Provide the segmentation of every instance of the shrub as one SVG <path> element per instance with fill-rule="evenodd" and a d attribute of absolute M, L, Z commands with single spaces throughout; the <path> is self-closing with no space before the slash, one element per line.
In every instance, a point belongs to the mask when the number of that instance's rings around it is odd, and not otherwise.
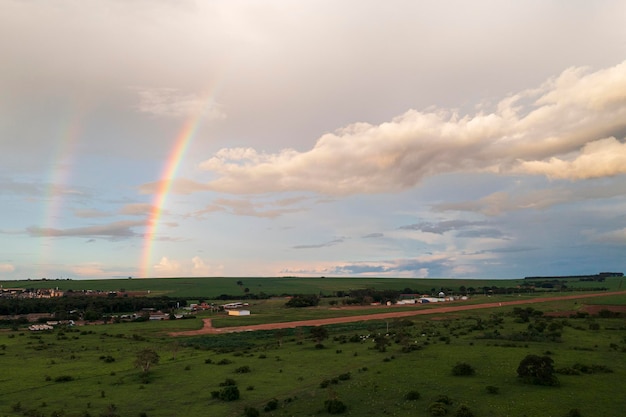
<path fill-rule="evenodd" d="M 537 385 L 555 386 L 559 384 L 558 378 L 554 375 L 555 371 L 553 365 L 553 361 L 550 357 L 546 356 L 541 357 L 533 354 L 526 356 L 520 363 L 517 369 L 518 378 L 521 378 L 526 383 Z"/>
<path fill-rule="evenodd" d="M 467 405 L 462 405 L 456 410 L 455 415 L 455 417 L 474 417 L 474 415 Z"/>
<path fill-rule="evenodd" d="M 235 385 L 228 385 L 230 386 L 226 386 L 219 391 L 219 399 L 223 400 L 224 401 L 234 401 L 239 399 L 240 395 L 240 393 L 237 386 Z"/>
<path fill-rule="evenodd" d="M 340 414 L 345 412 L 347 408 L 347 406 L 341 401 L 337 399 L 331 399 L 325 401 L 324 406 L 326 410 L 329 414 Z"/>
<path fill-rule="evenodd" d="M 247 417 L 259 417 L 260 415 L 259 411 L 256 408 L 252 407 L 245 407 L 244 412 L 244 416 Z"/>
<path fill-rule="evenodd" d="M 452 374 L 456 376 L 470 376 L 475 374 L 475 369 L 469 364 L 462 362 L 464 363 L 458 363 L 454 366 L 452 370 Z"/>
<path fill-rule="evenodd" d="M 69 375 L 63 375 L 61 376 L 56 377 L 54 381 L 57 382 L 67 382 L 75 380 L 73 379 L 75 378 Z"/>
<path fill-rule="evenodd" d="M 499 392 L 499 388 L 495 386 L 487 386 L 486 389 L 487 393 L 492 394 L 498 394 Z"/>
<path fill-rule="evenodd" d="M 271 400 L 265 405 L 264 410 L 266 412 L 272 411 L 277 409 L 279 404 L 277 399 L 275 398 L 274 398 Z"/>
<path fill-rule="evenodd" d="M 420 399 L 420 395 L 421 397 L 420 392 L 412 390 L 414 391 L 410 391 L 405 394 L 404 399 L 407 400 L 412 401 Z"/>
<path fill-rule="evenodd" d="M 342 381 L 350 380 L 351 379 L 351 375 L 349 371 L 348 373 L 340 374 L 338 377 L 339 380 Z"/>
<path fill-rule="evenodd" d="M 234 386 L 236 385 L 236 381 L 235 380 L 231 378 L 228 378 L 226 379 L 218 385 L 222 387 L 229 386 Z"/>
<path fill-rule="evenodd" d="M 242 366 L 236 369 L 235 368 L 235 373 L 247 373 L 251 372 L 251 370 L 249 366 L 245 365 L 246 366 Z"/>
<path fill-rule="evenodd" d="M 566 415 L 566 417 L 582 417 L 582 416 L 581 412 L 577 409 L 571 409 Z"/>
<path fill-rule="evenodd" d="M 437 402 L 441 403 L 445 405 L 452 405 L 453 402 L 452 401 L 447 395 L 439 395 L 436 400 L 435 402 Z"/>
<path fill-rule="evenodd" d="M 428 410 L 431 415 L 434 416 L 443 416 L 447 414 L 447 410 L 444 404 L 440 402 L 433 402 L 428 406 Z"/>

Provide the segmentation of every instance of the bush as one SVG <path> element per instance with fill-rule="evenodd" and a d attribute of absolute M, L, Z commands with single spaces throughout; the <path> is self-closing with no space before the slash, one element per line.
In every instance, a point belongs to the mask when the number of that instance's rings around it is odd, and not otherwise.
<path fill-rule="evenodd" d="M 456 410 L 455 415 L 455 417 L 474 417 L 474 415 L 471 411 L 468 406 L 464 405 L 462 405 Z"/>
<path fill-rule="evenodd" d="M 337 399 L 333 399 L 329 400 L 325 400 L 324 406 L 326 410 L 329 414 L 340 414 L 345 412 L 347 408 L 347 406 L 341 401 Z"/>
<path fill-rule="evenodd" d="M 226 386 L 219 391 L 219 395 L 218 398 L 224 401 L 234 401 L 239 399 L 240 395 L 240 393 L 237 386 L 235 385 L 228 385 L 230 386 Z"/>
<path fill-rule="evenodd" d="M 256 408 L 252 407 L 245 407 L 244 412 L 244 416 L 247 417 L 259 417 L 260 415 L 259 411 Z"/>
<path fill-rule="evenodd" d="M 554 375 L 555 371 L 553 365 L 553 361 L 550 357 L 546 356 L 541 357 L 533 354 L 526 356 L 520 363 L 517 369 L 518 378 L 521 378 L 526 383 L 537 385 L 555 386 L 559 384 L 558 378 Z"/>
<path fill-rule="evenodd" d="M 469 364 L 462 362 L 464 363 L 458 363 L 454 366 L 452 370 L 452 374 L 455 376 L 470 376 L 475 374 L 475 369 Z"/>
<path fill-rule="evenodd" d="M 431 415 L 434 416 L 443 416 L 447 414 L 447 410 L 444 404 L 440 402 L 433 402 L 428 406 L 428 410 Z"/>
<path fill-rule="evenodd" d="M 486 389 L 487 393 L 492 394 L 498 394 L 499 392 L 499 388 L 495 386 L 487 386 Z"/>
<path fill-rule="evenodd" d="M 410 391 L 405 394 L 404 399 L 407 400 L 412 401 L 420 399 L 421 396 L 419 392 L 417 391 Z"/>
<path fill-rule="evenodd" d="M 441 403 L 445 405 L 452 405 L 453 402 L 452 401 L 447 395 L 439 395 L 436 400 L 435 402 L 437 402 Z"/>
<path fill-rule="evenodd" d="M 275 398 L 274 398 L 268 402 L 264 408 L 264 411 L 267 412 L 275 410 L 278 408 L 278 400 Z"/>
<path fill-rule="evenodd" d="M 242 366 L 236 369 L 235 368 L 235 373 L 247 373 L 251 372 L 251 371 L 250 367 L 246 365 L 247 366 Z"/>
<path fill-rule="evenodd" d="M 571 409 L 566 415 L 566 417 L 582 417 L 582 416 L 581 412 L 577 409 Z"/>
<path fill-rule="evenodd" d="M 66 382 L 73 381 L 74 379 L 72 376 L 68 375 L 64 375 L 56 377 L 54 381 L 57 382 Z"/>
<path fill-rule="evenodd" d="M 230 386 L 234 386 L 236 385 L 236 381 L 235 380 L 231 378 L 227 378 L 222 382 L 218 385 L 222 387 Z"/>

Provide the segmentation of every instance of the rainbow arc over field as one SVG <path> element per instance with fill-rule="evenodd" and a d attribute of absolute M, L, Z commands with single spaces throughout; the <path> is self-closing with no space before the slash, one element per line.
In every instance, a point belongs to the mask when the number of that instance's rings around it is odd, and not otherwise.
<path fill-rule="evenodd" d="M 147 229 L 144 238 L 140 269 L 140 277 L 150 277 L 150 272 L 152 268 L 152 261 L 154 245 L 161 217 L 169 194 L 178 169 L 185 155 L 186 151 L 193 139 L 205 115 L 208 108 L 214 103 L 214 99 L 216 92 L 216 88 L 212 87 L 203 99 L 199 110 L 188 117 L 184 123 L 175 140 L 165 164 L 163 171 L 157 184 L 157 188 L 147 222 Z"/>
<path fill-rule="evenodd" d="M 42 233 L 47 237 L 48 231 L 58 227 L 64 204 L 71 191 L 67 188 L 71 181 L 73 168 L 77 153 L 77 149 L 83 129 L 83 121 L 86 111 L 87 104 L 81 99 L 65 111 L 67 117 L 60 117 L 59 120 L 64 121 L 60 124 L 57 134 L 57 145 L 50 159 L 49 181 L 45 191 L 44 197 L 46 201 L 44 205 Z M 48 268 L 49 263 L 53 258 L 54 245 L 49 242 L 41 243 L 39 276 L 47 277 L 49 273 Z"/>

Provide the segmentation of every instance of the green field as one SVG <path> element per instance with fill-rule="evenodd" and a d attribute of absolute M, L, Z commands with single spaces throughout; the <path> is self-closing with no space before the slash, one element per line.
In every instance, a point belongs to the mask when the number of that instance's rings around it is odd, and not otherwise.
<path fill-rule="evenodd" d="M 417 278 L 413 279 L 383 278 L 268 278 L 255 277 L 217 278 L 179 278 L 133 279 L 83 280 L 46 280 L 0 281 L 4 288 L 16 287 L 21 288 L 58 288 L 65 291 L 69 290 L 134 291 L 149 291 L 153 295 L 162 295 L 191 298 L 200 297 L 212 299 L 224 294 L 244 296 L 246 287 L 251 295 L 263 293 L 271 295 L 292 294 L 313 294 L 332 295 L 338 291 L 345 291 L 362 288 L 402 290 L 406 288 L 429 294 L 434 289 L 448 288 L 456 290 L 462 286 L 481 292 L 484 287 L 514 288 L 529 282 L 522 279 L 513 280 L 443 279 Z M 598 287 L 604 287 L 610 290 L 621 289 L 625 278 L 609 278 L 603 282 L 592 282 L 573 280 L 565 281 L 569 288 L 586 289 Z M 240 280 L 243 285 L 237 285 Z"/>
<path fill-rule="evenodd" d="M 409 320 L 368 321 L 326 327 L 330 335 L 318 349 L 309 328 L 181 338 L 167 336 L 170 331 L 200 328 L 200 319 L 81 326 L 36 334 L 25 329 L 0 331 L 0 416 L 169 416 L 245 416 L 246 407 L 256 408 L 262 416 L 330 416 L 324 407 L 325 400 L 336 399 L 347 405 L 346 416 L 430 416 L 429 406 L 441 396 L 448 396 L 447 415 L 454 416 L 461 404 L 468 406 L 474 416 L 509 417 L 566 417 L 571 409 L 578 409 L 581 416 L 621 416 L 626 406 L 623 381 L 626 374 L 626 318 L 552 318 L 536 315 L 523 322 L 511 306 L 450 314 L 413 317 Z M 605 371 L 590 374 L 570 375 L 558 374 L 559 387 L 522 384 L 515 372 L 519 363 L 527 354 L 547 355 L 554 360 L 554 367 L 572 369 L 577 363 Z M 284 309 L 282 300 L 262 300 L 255 307 L 255 320 L 271 321 L 278 317 L 294 320 L 333 314 L 325 305 L 312 309 Z M 532 309 L 543 311 L 580 311 L 585 304 L 626 305 L 626 295 L 533 304 Z M 137 352 L 146 347 L 157 351 L 161 360 L 145 377 L 134 365 Z M 220 383 L 233 378 L 241 398 L 230 402 L 215 398 L 210 393 L 222 390 Z M 468 363 L 476 370 L 475 376 L 453 376 L 451 370 L 458 361 Z M 419 392 L 419 400 L 404 399 L 409 390 Z M 386 345 L 384 352 L 376 349 L 375 336 Z M 274 398 L 276 409 L 263 411 Z M 497 393 L 488 393 L 487 386 L 496 387 Z"/>

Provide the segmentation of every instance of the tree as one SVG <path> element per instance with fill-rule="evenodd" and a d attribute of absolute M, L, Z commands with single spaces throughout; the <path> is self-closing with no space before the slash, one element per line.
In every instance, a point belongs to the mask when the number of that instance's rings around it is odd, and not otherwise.
<path fill-rule="evenodd" d="M 552 359 L 548 356 L 539 357 L 541 356 L 531 354 L 526 356 L 520 363 L 517 369 L 518 378 L 521 378 L 526 383 L 537 385 L 555 386 L 560 384 L 556 376 Z"/>
<path fill-rule="evenodd" d="M 135 366 L 142 369 L 142 373 L 148 373 L 152 365 L 158 364 L 160 358 L 157 352 L 150 348 L 145 348 L 140 351 L 137 354 L 135 362 Z"/>
<path fill-rule="evenodd" d="M 376 349 L 380 352 L 386 352 L 386 346 L 391 345 L 391 341 L 387 339 L 386 335 L 379 334 L 374 337 L 374 340 Z"/>
<path fill-rule="evenodd" d="M 328 338 L 328 331 L 325 327 L 317 326 L 310 329 L 310 334 L 313 339 L 318 343 L 320 343 L 327 338 Z"/>
<path fill-rule="evenodd" d="M 306 307 L 317 306 L 319 303 L 319 296 L 312 294 L 306 295 L 296 295 L 291 298 L 285 305 L 287 307 Z"/>

